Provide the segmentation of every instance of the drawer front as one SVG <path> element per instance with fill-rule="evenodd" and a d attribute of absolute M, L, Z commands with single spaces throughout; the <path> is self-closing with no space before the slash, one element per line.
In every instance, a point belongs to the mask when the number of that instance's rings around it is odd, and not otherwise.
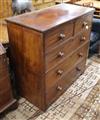
<path fill-rule="evenodd" d="M 84 31 L 84 32 L 80 34 L 74 38 L 69 40 L 63 44 L 54 49 L 53 49 L 46 54 L 46 71 L 49 71 L 53 67 L 59 63 L 68 55 L 74 51 L 72 50 L 74 50 L 82 45 L 86 42 L 90 40 L 89 39 L 90 31 Z"/>
<path fill-rule="evenodd" d="M 65 41 L 66 39 L 71 37 L 72 35 L 73 37 L 73 32 L 74 24 L 72 20 L 71 22 L 65 23 L 64 24 L 57 27 L 48 31 L 45 35 L 45 48 L 47 52 L 49 48 L 50 50 L 51 47 L 55 47 L 56 45 L 61 43 Z"/>
<path fill-rule="evenodd" d="M 55 85 L 48 90 L 46 96 L 46 100 L 47 106 L 48 106 L 58 98 L 67 88 L 69 88 L 72 83 L 75 82 L 76 79 L 84 72 L 85 68 L 86 59 L 83 59 L 80 63 L 76 64 L 64 77 L 61 77 L 63 78 L 58 81 L 57 82 Z"/>
<path fill-rule="evenodd" d="M 92 18 L 92 14 L 87 14 L 89 15 L 85 15 L 79 18 L 75 21 L 75 25 L 74 34 L 76 34 L 81 31 L 85 29 L 86 30 L 92 29 L 91 28 Z"/>
<path fill-rule="evenodd" d="M 10 100 L 11 102 L 12 98 L 12 94 L 10 89 L 6 90 L 4 92 L 0 92 L 0 109 L 1 109 L 9 103 Z"/>
<path fill-rule="evenodd" d="M 58 80 L 59 79 L 69 71 L 74 65 L 76 63 L 84 58 L 88 57 L 87 56 L 87 52 L 88 44 L 86 44 L 81 48 L 79 49 L 67 58 L 59 65 L 54 68 L 53 70 L 49 71 L 46 75 L 46 88 L 47 90 L 55 84 Z"/>
<path fill-rule="evenodd" d="M 0 69 L 5 68 L 3 67 L 7 67 L 7 60 L 6 55 L 2 55 L 1 57 L 0 55 Z"/>

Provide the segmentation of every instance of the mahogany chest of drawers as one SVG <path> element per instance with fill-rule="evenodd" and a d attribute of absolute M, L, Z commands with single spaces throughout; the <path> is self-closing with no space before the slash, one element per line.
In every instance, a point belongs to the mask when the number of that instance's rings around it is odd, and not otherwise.
<path fill-rule="evenodd" d="M 40 109 L 45 110 L 50 106 L 50 104 L 54 102 L 68 87 L 83 73 L 85 69 L 85 65 L 88 53 L 89 42 L 89 38 L 91 29 L 91 25 L 94 9 L 85 7 L 68 4 L 59 4 L 42 10 L 25 14 L 7 19 L 8 32 L 9 36 L 10 43 L 11 59 L 13 64 L 20 94 L 32 103 L 40 108 Z"/>
<path fill-rule="evenodd" d="M 0 117 L 3 113 L 4 112 L 8 110 L 8 109 L 12 109 L 12 108 L 16 107 L 17 103 L 15 99 L 13 97 L 11 87 L 9 74 L 8 69 L 7 60 L 5 52 L 5 50 L 1 44 L 0 45 Z"/>

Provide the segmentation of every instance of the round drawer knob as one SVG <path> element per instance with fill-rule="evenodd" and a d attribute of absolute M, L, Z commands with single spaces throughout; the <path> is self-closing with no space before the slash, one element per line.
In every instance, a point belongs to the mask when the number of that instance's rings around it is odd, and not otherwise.
<path fill-rule="evenodd" d="M 82 42 L 86 41 L 86 37 L 84 35 L 81 39 L 81 41 L 84 41 Z"/>
<path fill-rule="evenodd" d="M 86 27 L 87 31 L 89 28 L 88 24 Z"/>
<path fill-rule="evenodd" d="M 83 57 L 83 53 L 79 53 L 79 55 L 78 53 L 79 57 Z"/>
<path fill-rule="evenodd" d="M 60 35 L 60 39 L 63 40 L 64 40 L 65 36 L 65 34 L 61 33 Z"/>
<path fill-rule="evenodd" d="M 62 87 L 61 86 L 57 86 L 57 90 L 60 91 L 62 91 Z"/>
<path fill-rule="evenodd" d="M 63 74 L 63 70 L 58 70 L 57 73 L 58 75 L 62 75 Z"/>
<path fill-rule="evenodd" d="M 83 27 L 85 27 L 85 29 L 89 29 L 88 23 L 87 22 L 83 22 Z"/>
<path fill-rule="evenodd" d="M 64 52 L 59 52 L 58 55 L 58 57 L 63 57 L 64 56 Z"/>

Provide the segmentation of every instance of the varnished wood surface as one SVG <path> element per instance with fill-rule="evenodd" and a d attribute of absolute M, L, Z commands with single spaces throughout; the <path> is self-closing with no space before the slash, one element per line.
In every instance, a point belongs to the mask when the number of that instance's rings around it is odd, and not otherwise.
<path fill-rule="evenodd" d="M 63 59 L 64 59 L 68 56 L 74 51 L 72 50 L 76 50 L 76 48 L 78 48 L 84 44 L 85 42 L 89 41 L 90 30 L 86 31 L 84 31 L 78 35 L 73 38 L 64 40 L 65 41 L 61 44 L 60 42 L 60 46 L 58 43 L 57 45 L 53 48 L 49 50 L 46 50 L 47 54 L 46 55 L 46 72 L 50 71 L 49 70 L 54 68 L 56 64 L 57 64 L 63 61 Z M 60 47 L 55 47 L 58 46 Z"/>
<path fill-rule="evenodd" d="M 73 36 L 74 32 L 73 34 L 74 30 L 73 31 L 74 26 L 74 23 L 75 22 L 71 21 L 70 22 L 62 24 L 63 25 L 60 25 L 57 27 L 53 29 L 52 29 L 45 33 L 44 37 L 45 39 L 45 47 L 47 53 L 48 51 L 48 50 L 62 43 L 67 39 Z M 64 36 L 62 39 L 61 35 L 65 35 Z"/>
<path fill-rule="evenodd" d="M 62 64 L 57 65 L 53 70 L 49 71 L 46 75 L 46 88 L 47 90 L 51 88 L 49 87 L 52 87 L 55 83 L 55 82 L 59 81 L 57 80 L 62 78 L 60 77 L 62 77 L 74 66 L 77 62 L 82 60 L 82 59 L 87 57 L 87 53 L 86 55 L 88 47 L 88 43 L 84 43 L 86 44 L 80 48 L 76 49 L 76 51 L 70 55 L 69 56 L 69 57 L 65 59 L 60 63 Z"/>
<path fill-rule="evenodd" d="M 7 21 L 8 30 L 10 43 L 10 51 L 11 55 L 10 56 L 16 78 L 16 82 L 19 90 L 20 95 L 24 97 L 42 110 L 46 110 L 51 103 L 55 100 L 73 83 L 76 78 L 82 74 L 85 69 L 86 57 L 87 59 L 88 52 L 89 40 L 91 28 L 91 23 L 94 9 L 76 6 L 68 4 L 61 4 L 44 10 L 33 13 L 22 15 L 17 17 L 11 18 Z M 85 25 L 83 29 L 83 24 L 85 21 Z M 58 58 L 58 54 L 59 54 L 61 58 Z M 73 10 L 71 12 L 70 8 L 71 10 L 73 6 Z"/>
<path fill-rule="evenodd" d="M 9 110 L 7 109 L 13 106 L 14 103 L 15 105 L 16 101 L 13 97 L 11 86 L 11 83 L 9 74 L 8 70 L 7 59 L 5 51 L 2 45 L 0 43 L 0 53 L 2 52 L 2 54 L 0 54 L 0 112 L 0 116 L 4 111 Z"/>
<path fill-rule="evenodd" d="M 91 14 L 87 14 L 83 16 L 82 16 L 76 20 L 75 25 L 74 35 L 75 34 L 76 34 L 85 29 L 87 32 L 90 28 L 91 30 L 91 24 L 93 16 Z"/>
<path fill-rule="evenodd" d="M 54 84 L 54 86 L 49 89 L 46 95 L 47 102 L 46 100 L 47 107 L 48 106 L 52 105 L 50 104 L 52 103 L 67 89 L 80 75 L 84 72 L 85 68 L 86 59 L 82 59 L 84 60 L 78 62 L 78 63 L 74 65 L 72 69 L 70 69 L 68 73 L 65 75 L 58 81 Z M 78 67 L 80 70 L 77 70 Z M 61 89 L 58 89 L 59 86 Z"/>
<path fill-rule="evenodd" d="M 28 13 L 27 13 L 23 15 L 15 16 L 17 17 L 8 18 L 7 21 L 11 22 L 24 26 L 34 29 L 38 31 L 42 31 L 40 32 L 46 31 L 65 22 L 67 22 L 74 19 L 87 13 L 93 11 L 94 13 L 94 9 L 92 8 L 90 8 L 79 6 L 74 5 L 70 4 L 63 4 L 65 3 L 57 5 L 56 5 L 49 8 L 44 9 L 39 11 Z M 73 7 L 73 11 L 72 9 Z"/>
<path fill-rule="evenodd" d="M 22 28 L 24 27 L 15 24 L 9 23 L 8 24 L 8 30 L 10 42 L 11 59 L 13 66 L 13 68 L 15 72 L 16 78 L 18 84 L 18 88 L 20 92 L 20 95 L 26 98 L 31 102 L 35 104 L 35 105 L 40 107 L 41 109 L 44 108 L 44 92 L 43 94 L 44 88 L 44 78 L 43 80 L 44 74 L 44 55 L 43 50 L 44 52 L 43 39 L 43 34 L 40 33 L 27 28 Z"/>

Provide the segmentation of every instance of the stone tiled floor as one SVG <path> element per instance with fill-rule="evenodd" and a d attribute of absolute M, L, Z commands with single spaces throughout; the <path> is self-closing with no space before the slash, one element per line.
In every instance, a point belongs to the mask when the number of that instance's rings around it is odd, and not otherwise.
<path fill-rule="evenodd" d="M 3 117 L 2 120 L 100 120 L 100 82 L 100 63 L 98 59 L 97 58 L 98 62 L 96 62 L 96 57 L 94 62 L 93 58 L 92 58 L 88 61 L 87 68 L 84 74 L 77 79 L 75 83 L 61 96 L 56 102 L 52 104 L 50 108 L 45 112 L 44 113 L 41 111 L 36 107 L 23 98 L 19 100 L 19 105 L 18 109 L 6 115 L 4 119 Z"/>

